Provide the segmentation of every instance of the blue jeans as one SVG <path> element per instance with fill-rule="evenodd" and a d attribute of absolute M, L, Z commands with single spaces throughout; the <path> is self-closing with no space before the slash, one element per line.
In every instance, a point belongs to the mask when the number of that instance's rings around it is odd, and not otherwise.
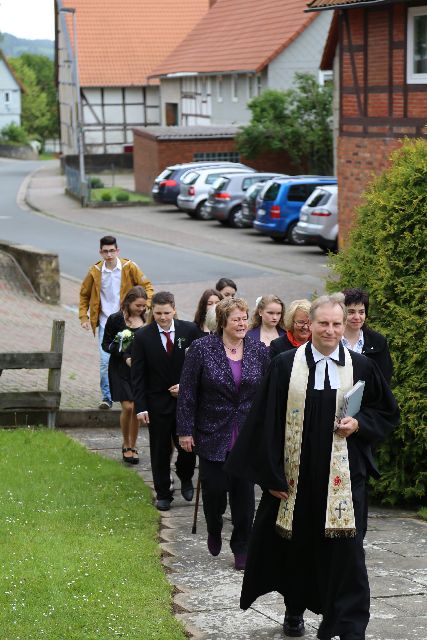
<path fill-rule="evenodd" d="M 106 401 L 111 402 L 111 397 L 109 385 L 108 374 L 108 367 L 110 356 L 110 354 L 106 352 L 102 349 L 102 342 L 104 334 L 104 328 L 99 325 L 98 330 L 98 337 L 100 360 L 100 384 L 102 399 Z"/>

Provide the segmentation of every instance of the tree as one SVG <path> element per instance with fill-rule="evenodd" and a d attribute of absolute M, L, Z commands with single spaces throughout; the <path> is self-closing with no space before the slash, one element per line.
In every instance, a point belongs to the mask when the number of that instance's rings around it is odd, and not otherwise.
<path fill-rule="evenodd" d="M 427 206 L 427 141 L 420 139 L 405 142 L 391 157 L 391 167 L 372 183 L 365 195 L 363 205 L 359 208 L 349 244 L 342 252 L 331 258 L 332 276 L 327 284 L 328 291 L 358 286 L 370 293 L 369 325 L 387 336 L 394 364 L 393 389 L 401 410 L 401 421 L 399 426 L 377 452 L 382 474 L 381 479 L 374 484 L 374 494 L 384 502 L 406 504 L 420 503 L 425 496 L 427 485 L 427 424 L 426 378 L 427 342 L 425 327 L 425 309 L 427 273 L 427 235 L 426 228 Z"/>
<path fill-rule="evenodd" d="M 22 95 L 22 107 L 21 118 L 22 126 L 25 128 L 29 135 L 37 138 L 42 142 L 50 136 L 50 126 L 47 94 L 42 90 L 38 84 L 36 74 L 34 70 L 26 65 L 21 56 L 17 58 L 9 58 L 8 61 L 11 66 L 24 87 L 25 90 Z"/>
<path fill-rule="evenodd" d="M 263 151 L 286 151 L 295 165 L 307 164 L 310 172 L 322 174 L 331 174 L 333 169 L 333 148 L 331 122 L 332 118 L 332 87 L 328 84 L 320 86 L 313 75 L 298 73 L 295 76 L 295 87 L 286 91 L 268 90 L 250 101 L 248 105 L 253 117 L 249 125 L 242 128 L 237 138 L 237 146 L 242 155 L 251 158 Z"/>
<path fill-rule="evenodd" d="M 27 53 L 23 53 L 20 58 L 27 67 L 33 70 L 36 76 L 36 82 L 41 91 L 46 94 L 49 117 L 49 121 L 47 129 L 47 137 L 58 138 L 58 115 L 57 94 L 55 82 L 55 73 L 54 62 L 46 56 Z"/>

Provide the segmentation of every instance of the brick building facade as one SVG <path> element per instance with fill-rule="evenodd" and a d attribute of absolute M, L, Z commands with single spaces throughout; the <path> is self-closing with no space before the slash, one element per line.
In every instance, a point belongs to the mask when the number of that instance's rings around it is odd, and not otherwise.
<path fill-rule="evenodd" d="M 340 6 L 335 12 L 321 68 L 333 68 L 338 71 L 334 78 L 338 92 L 339 116 L 336 161 L 339 190 L 339 217 L 341 246 L 345 242 L 362 195 L 373 178 L 388 167 L 390 152 L 401 145 L 404 137 L 427 137 L 427 2 L 401 1 L 315 0 L 308 5 L 312 10 L 331 9 Z"/>
<path fill-rule="evenodd" d="M 255 159 L 247 159 L 239 155 L 236 147 L 235 138 L 238 128 L 234 126 L 213 126 L 167 127 L 154 126 L 134 129 L 133 161 L 135 184 L 135 190 L 141 193 L 150 193 L 154 179 L 165 167 L 175 164 L 197 161 L 216 160 L 240 161 L 260 171 L 272 171 L 280 173 L 296 173 L 304 172 L 306 167 L 294 167 L 286 153 L 267 153 L 258 155 Z"/>

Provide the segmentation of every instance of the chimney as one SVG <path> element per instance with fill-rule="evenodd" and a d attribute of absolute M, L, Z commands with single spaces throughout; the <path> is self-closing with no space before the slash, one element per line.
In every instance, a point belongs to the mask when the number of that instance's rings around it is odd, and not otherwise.
<path fill-rule="evenodd" d="M 218 0 L 209 0 L 209 9 L 211 9 L 216 2 Z"/>

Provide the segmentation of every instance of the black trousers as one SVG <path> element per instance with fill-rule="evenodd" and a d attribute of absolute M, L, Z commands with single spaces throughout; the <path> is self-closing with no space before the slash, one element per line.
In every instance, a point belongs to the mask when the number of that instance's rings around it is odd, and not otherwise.
<path fill-rule="evenodd" d="M 227 492 L 229 498 L 233 529 L 230 544 L 231 549 L 234 554 L 246 553 L 255 510 L 254 485 L 249 481 L 227 475 L 223 468 L 225 462 L 215 462 L 199 456 L 199 466 L 203 503 L 203 508 L 209 534 L 220 536 L 223 525 L 223 515 L 227 506 Z"/>
<path fill-rule="evenodd" d="M 157 415 L 150 410 L 149 438 L 151 463 L 154 486 L 157 495 L 157 499 L 168 499 L 172 497 L 170 490 L 170 468 L 171 440 L 173 440 L 178 453 L 176 463 L 176 472 L 181 481 L 187 482 L 192 479 L 194 472 L 196 460 L 196 455 L 192 452 L 186 452 L 180 447 L 176 433 L 176 425 L 175 414 Z"/>

